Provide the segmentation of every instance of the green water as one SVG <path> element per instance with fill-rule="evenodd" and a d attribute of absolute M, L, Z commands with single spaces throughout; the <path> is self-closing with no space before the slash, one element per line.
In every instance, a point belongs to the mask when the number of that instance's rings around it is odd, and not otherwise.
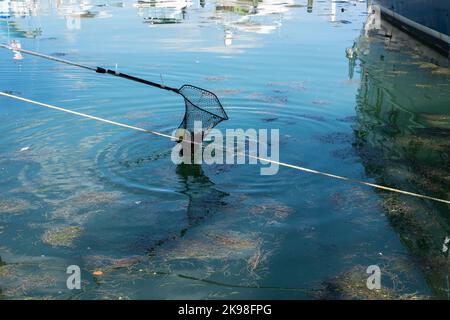
<path fill-rule="evenodd" d="M 1 97 L 0 105 L 0 298 L 97 299 L 202 299 L 435 298 L 448 299 L 449 261 L 442 249 L 445 237 L 450 235 L 449 205 L 368 188 L 286 168 L 271 176 L 260 176 L 260 165 L 174 165 L 169 157 L 174 143 L 167 139 L 113 126 Z M 449 200 L 450 182 L 450 72 L 447 61 L 386 24 L 377 32 L 366 29 L 367 4 L 359 1 L 169 1 L 44 1 L 0 1 L 0 32 L 2 43 L 17 39 L 24 48 L 95 66 L 99 65 L 178 87 L 187 82 L 216 92 L 230 118 L 217 128 L 263 128 L 280 130 L 280 161 Z M 185 105 L 179 96 L 146 86 L 28 56 L 14 61 L 12 53 L 2 49 L 0 56 L 0 90 L 34 100 L 169 134 L 182 120 Z M 378 265 L 382 273 L 382 292 L 369 291 L 365 286 L 367 266 Z M 82 290 L 66 289 L 66 267 L 77 264 L 82 270 Z"/>

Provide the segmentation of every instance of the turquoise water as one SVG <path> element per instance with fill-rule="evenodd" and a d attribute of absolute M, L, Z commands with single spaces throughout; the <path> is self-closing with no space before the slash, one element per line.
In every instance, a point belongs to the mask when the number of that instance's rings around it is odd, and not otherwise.
<path fill-rule="evenodd" d="M 72 115 L 1 97 L 0 109 L 0 298 L 115 299 L 258 299 L 372 298 L 381 296 L 365 288 L 367 266 L 380 265 L 384 298 L 448 298 L 449 262 L 442 250 L 445 237 L 450 235 L 450 213 L 448 205 L 380 191 L 285 168 L 271 176 L 260 176 L 260 165 L 228 165 L 176 166 L 171 162 L 171 140 L 81 118 Z M 176 87 L 188 82 L 217 93 L 230 118 L 217 128 L 264 128 L 280 130 L 280 161 L 445 199 L 449 199 L 450 114 L 448 110 L 450 74 L 446 61 L 386 24 L 378 33 L 366 29 L 367 3 L 355 1 L 165 1 L 1 1 L 0 33 L 2 42 L 19 41 L 23 48 L 90 65 L 107 67 Z M 169 92 L 29 56 L 14 61 L 12 53 L 0 50 L 0 90 L 30 99 L 169 134 L 182 120 L 184 109 L 182 98 Z M 66 267 L 77 264 L 82 269 L 82 290 L 66 289 Z"/>

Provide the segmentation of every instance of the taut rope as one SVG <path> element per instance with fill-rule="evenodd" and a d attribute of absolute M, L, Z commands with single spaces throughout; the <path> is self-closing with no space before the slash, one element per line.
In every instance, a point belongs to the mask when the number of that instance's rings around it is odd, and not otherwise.
<path fill-rule="evenodd" d="M 447 204 L 450 204 L 450 200 L 447 200 L 398 189 L 367 182 L 333 174 L 286 163 L 268 159 L 261 157 L 248 154 L 249 158 L 251 158 L 289 168 L 318 175 L 362 185 L 374 188 L 397 193 L 415 197 L 434 201 Z M 29 103 L 48 108 L 72 114 L 90 119 L 126 128 L 167 138 L 177 141 L 180 140 L 176 137 L 155 131 L 145 129 L 121 123 L 90 115 L 66 109 L 52 105 L 39 102 L 3 92 L 0 92 L 0 95 Z M 237 153 L 241 155 L 243 153 Z M 197 144 L 196 142 L 191 142 Z"/>

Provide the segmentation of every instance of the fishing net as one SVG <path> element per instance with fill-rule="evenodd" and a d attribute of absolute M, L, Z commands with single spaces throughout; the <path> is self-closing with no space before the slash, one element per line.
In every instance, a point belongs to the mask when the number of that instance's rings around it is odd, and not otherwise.
<path fill-rule="evenodd" d="M 189 131 L 190 134 L 194 134 L 194 125 L 197 121 L 197 128 L 201 128 L 202 139 L 206 136 L 211 129 L 221 122 L 228 119 L 227 115 L 219 100 L 215 94 L 209 91 L 190 85 L 184 85 L 179 89 L 179 93 L 184 97 L 185 103 L 185 115 L 179 127 L 179 132 Z"/>

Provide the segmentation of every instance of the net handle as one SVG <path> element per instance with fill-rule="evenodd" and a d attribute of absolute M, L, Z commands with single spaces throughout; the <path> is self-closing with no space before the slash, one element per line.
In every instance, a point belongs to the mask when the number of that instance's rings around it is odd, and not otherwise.
<path fill-rule="evenodd" d="M 133 76 L 104 68 L 100 67 L 95 67 L 82 64 L 50 56 L 36 52 L 24 49 L 18 48 L 13 47 L 9 45 L 0 43 L 0 47 L 3 48 L 34 56 L 53 61 L 94 71 L 101 74 L 107 74 L 148 85 L 162 89 L 174 92 L 180 94 L 179 89 L 170 87 L 154 82 Z"/>

